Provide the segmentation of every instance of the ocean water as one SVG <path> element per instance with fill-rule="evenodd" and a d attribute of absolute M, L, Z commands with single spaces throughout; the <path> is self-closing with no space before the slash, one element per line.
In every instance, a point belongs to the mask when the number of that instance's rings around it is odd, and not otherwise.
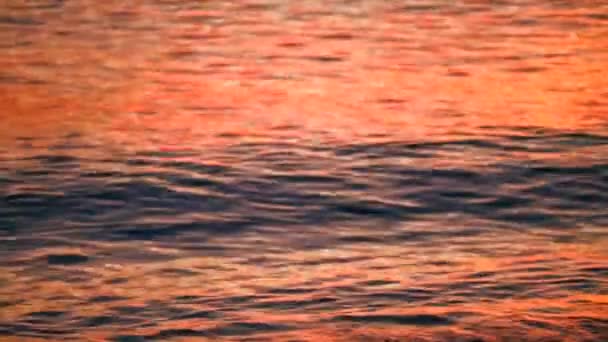
<path fill-rule="evenodd" d="M 0 0 L 0 340 L 5 341 L 443 341 L 608 341 L 608 5 L 605 1 L 467 0 L 329 0 L 182 1 Z"/>

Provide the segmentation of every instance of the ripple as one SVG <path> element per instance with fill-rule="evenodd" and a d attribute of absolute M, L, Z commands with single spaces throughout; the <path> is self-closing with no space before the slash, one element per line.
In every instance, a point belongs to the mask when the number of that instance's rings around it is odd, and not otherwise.
<path fill-rule="evenodd" d="M 452 324 L 452 322 L 449 318 L 435 315 L 424 315 L 420 314 L 418 315 L 346 315 L 338 316 L 333 320 L 338 321 L 343 321 L 365 323 L 391 324 L 404 325 L 418 325 L 423 326 L 446 325 Z"/>
<path fill-rule="evenodd" d="M 43 22 L 38 21 L 34 19 L 25 17 L 24 17 L 2 16 L 0 16 L 0 25 L 5 24 L 23 26 L 36 26 L 43 25 Z"/>
<path fill-rule="evenodd" d="M 209 333 L 213 335 L 226 336 L 239 336 L 248 335 L 254 333 L 275 332 L 280 331 L 284 331 L 292 329 L 289 325 L 275 324 L 262 323 L 250 322 L 236 322 L 226 325 L 222 326 L 209 330 Z"/>
<path fill-rule="evenodd" d="M 50 265 L 73 265 L 85 263 L 89 261 L 89 257 L 85 255 L 75 254 L 52 254 L 47 256 L 47 263 Z"/>

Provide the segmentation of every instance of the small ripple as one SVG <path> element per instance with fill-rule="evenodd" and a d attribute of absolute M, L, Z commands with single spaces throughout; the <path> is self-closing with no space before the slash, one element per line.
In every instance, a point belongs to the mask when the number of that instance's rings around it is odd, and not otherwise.
<path fill-rule="evenodd" d="M 36 20 L 32 18 L 23 17 L 5 16 L 0 16 L 0 25 L 5 25 L 30 26 L 39 26 L 44 24 L 43 22 Z"/>
<path fill-rule="evenodd" d="M 0 335 L 15 336 L 38 338 L 43 338 L 47 339 L 51 337 L 55 339 L 65 339 L 71 336 L 73 336 L 79 332 L 75 329 L 62 328 L 44 327 L 37 328 L 31 325 L 27 324 L 16 323 L 12 324 L 4 324 L 0 323 Z"/>
<path fill-rule="evenodd" d="M 325 63 L 330 63 L 341 62 L 345 60 L 345 58 L 336 56 L 322 55 L 318 55 L 320 56 L 312 56 L 302 57 L 302 59 L 307 60 Z"/>
<path fill-rule="evenodd" d="M 96 296 L 89 299 L 88 298 L 88 302 L 93 303 L 107 303 L 111 302 L 128 300 L 129 298 L 130 297 L 116 296 L 107 296 L 101 295 L 103 296 Z"/>
<path fill-rule="evenodd" d="M 399 283 L 394 281 L 382 280 L 378 280 L 380 279 L 376 280 L 371 280 L 360 283 L 361 286 L 377 287 L 393 285 L 398 285 Z"/>
<path fill-rule="evenodd" d="M 232 170 L 227 167 L 219 165 L 211 165 L 199 163 L 184 162 L 176 161 L 168 161 L 160 163 L 161 166 L 169 168 L 181 169 L 183 170 L 195 172 L 200 174 L 211 175 L 223 175 L 230 174 Z"/>
<path fill-rule="evenodd" d="M 389 303 L 397 301 L 400 302 L 405 303 L 422 302 L 427 301 L 433 298 L 433 294 L 429 291 L 395 291 L 391 292 L 370 292 L 360 296 L 356 296 L 354 297 L 367 302 L 370 304 L 380 302 L 385 302 Z"/>
<path fill-rule="evenodd" d="M 206 233 L 211 234 L 235 234 L 244 230 L 254 225 L 254 221 L 248 220 L 219 220 L 217 221 L 205 221 L 186 223 L 171 224 L 158 226 L 150 225 L 141 225 L 135 228 L 121 228 L 113 230 L 111 233 L 115 238 L 150 240 L 165 237 L 172 237 L 187 232 L 198 232 L 202 234 Z M 203 241 L 202 236 L 199 240 Z"/>
<path fill-rule="evenodd" d="M 394 324 L 399 325 L 437 326 L 435 325 L 450 325 L 454 323 L 450 318 L 436 315 L 418 314 L 420 315 L 341 315 L 334 318 L 333 321 L 341 321 L 363 323 Z"/>
<path fill-rule="evenodd" d="M 156 340 L 164 340 L 182 337 L 218 337 L 241 336 L 263 333 L 281 332 L 284 331 L 292 330 L 293 328 L 287 325 L 251 322 L 236 322 L 209 329 L 168 329 L 162 330 L 156 334 L 152 335 L 142 336 L 145 340 L 149 339 Z M 131 340 L 137 338 L 137 335 L 127 335 L 114 337 L 114 341 L 122 341 Z"/>
<path fill-rule="evenodd" d="M 198 319 L 202 318 L 207 319 L 217 319 L 222 317 L 222 314 L 216 311 L 202 310 L 198 311 L 196 311 L 187 313 L 185 314 L 179 315 L 173 318 L 174 319 L 180 320 L 185 319 Z"/>
<path fill-rule="evenodd" d="M 345 202 L 333 204 L 329 210 L 331 213 L 343 213 L 352 216 L 376 217 L 387 220 L 404 218 L 407 215 L 409 207 L 400 205 L 368 201 L 360 201 L 356 202 Z"/>
<path fill-rule="evenodd" d="M 331 297 L 322 297 L 305 300 L 277 300 L 260 302 L 255 304 L 250 307 L 260 309 L 283 310 L 299 310 L 312 307 L 315 309 L 322 309 L 333 310 L 333 305 L 327 305 L 335 303 L 338 299 Z"/>
<path fill-rule="evenodd" d="M 229 324 L 207 330 L 210 335 L 229 336 L 240 336 L 260 333 L 271 332 L 276 332 L 292 330 L 293 329 L 291 326 L 282 324 L 275 324 L 252 322 L 237 322 Z"/>
<path fill-rule="evenodd" d="M 584 273 L 588 273 L 588 272 L 602 276 L 604 276 L 608 277 L 608 267 L 585 267 L 580 269 L 580 271 Z"/>
<path fill-rule="evenodd" d="M 140 319 L 124 317 L 120 317 L 105 315 L 89 317 L 82 319 L 78 324 L 79 326 L 84 327 L 90 328 L 94 327 L 119 326 L 127 326 L 140 323 L 144 320 Z"/>
<path fill-rule="evenodd" d="M 358 37 L 351 32 L 328 32 L 330 33 L 321 34 L 317 36 L 318 38 L 328 40 L 336 40 L 341 41 L 346 40 L 350 40 L 354 39 Z"/>
<path fill-rule="evenodd" d="M 90 259 L 88 256 L 80 254 L 51 254 L 46 257 L 47 263 L 50 265 L 73 265 L 85 263 L 89 261 Z"/>
<path fill-rule="evenodd" d="M 520 66 L 516 67 L 504 68 L 503 71 L 514 73 L 527 73 L 525 74 L 532 73 L 539 73 L 548 70 L 546 67 L 536 66 Z"/>
<path fill-rule="evenodd" d="M 337 241 L 348 244 L 359 243 L 381 243 L 385 241 L 386 241 L 386 239 L 382 237 L 377 237 L 366 235 L 352 235 L 348 236 L 343 236 L 337 239 L 339 240 Z"/>
<path fill-rule="evenodd" d="M 67 314 L 67 312 L 63 311 L 39 311 L 35 312 L 32 312 L 28 314 L 29 317 L 40 318 L 58 318 L 63 316 Z"/>
<path fill-rule="evenodd" d="M 185 329 L 166 329 L 159 332 L 157 334 L 146 336 L 145 339 L 162 340 L 166 340 L 178 338 L 189 337 L 208 337 L 210 336 L 209 332 L 205 330 L 201 330 L 189 329 L 183 328 Z M 122 336 L 114 340 L 117 340 L 120 338 L 120 340 L 124 341 L 126 337 Z"/>
<path fill-rule="evenodd" d="M 133 335 L 120 335 L 112 338 L 112 341 L 117 342 L 145 342 L 149 340 L 144 337 L 145 336 Z"/>

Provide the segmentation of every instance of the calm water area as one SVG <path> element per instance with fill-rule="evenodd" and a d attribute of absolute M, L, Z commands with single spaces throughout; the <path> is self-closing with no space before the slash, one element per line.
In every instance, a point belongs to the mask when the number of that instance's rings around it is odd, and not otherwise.
<path fill-rule="evenodd" d="M 608 1 L 558 0 L 307 0 L 177 1 L 173 0 L 0 0 L 0 341 L 398 341 L 513 342 L 608 341 Z"/>

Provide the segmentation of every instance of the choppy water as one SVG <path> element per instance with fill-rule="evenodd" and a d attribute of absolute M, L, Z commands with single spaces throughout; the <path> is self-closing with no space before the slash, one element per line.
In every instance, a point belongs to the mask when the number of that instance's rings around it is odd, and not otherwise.
<path fill-rule="evenodd" d="M 608 341 L 608 7 L 604 1 L 446 1 L 442 0 L 264 1 L 27 1 L 0 1 L 0 339 L 9 341 L 48 340 L 227 340 L 268 341 Z"/>

